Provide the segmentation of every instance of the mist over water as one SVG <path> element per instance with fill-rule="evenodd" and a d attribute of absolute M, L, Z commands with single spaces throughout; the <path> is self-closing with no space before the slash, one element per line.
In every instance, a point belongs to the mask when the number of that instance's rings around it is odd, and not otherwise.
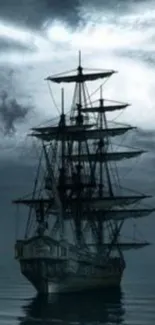
<path fill-rule="evenodd" d="M 58 323 L 65 324 L 88 324 L 92 325 L 96 323 L 108 325 L 111 324 L 129 325 L 133 324 L 137 325 L 141 324 L 145 324 L 153 325 L 155 320 L 154 304 L 155 294 L 155 284 L 153 279 L 150 275 L 150 282 L 146 278 L 147 273 L 144 262 L 138 267 L 129 268 L 129 272 L 125 272 L 121 290 L 99 291 L 94 293 L 90 293 L 61 295 L 55 295 L 47 297 L 41 297 L 37 296 L 34 290 L 20 275 L 20 274 L 16 267 L 16 273 L 12 272 L 12 274 L 3 268 L 3 274 L 1 271 L 0 285 L 1 289 L 0 296 L 0 324 L 23 324 L 27 325 L 38 324 L 54 324 Z"/>

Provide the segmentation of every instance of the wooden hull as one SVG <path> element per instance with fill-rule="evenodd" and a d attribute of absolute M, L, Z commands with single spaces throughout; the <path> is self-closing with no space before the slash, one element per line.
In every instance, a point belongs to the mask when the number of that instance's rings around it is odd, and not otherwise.
<path fill-rule="evenodd" d="M 71 278 L 67 281 L 60 283 L 49 282 L 42 286 L 39 285 L 39 287 L 35 289 L 37 289 L 38 293 L 43 293 L 47 294 L 54 293 L 63 293 L 78 292 L 91 290 L 103 289 L 109 287 L 119 287 L 120 285 L 121 280 L 121 276 L 109 277 L 108 276 L 104 278 L 95 279 L 91 278 L 87 279 L 78 278 L 78 276 L 75 278 Z"/>
<path fill-rule="evenodd" d="M 81 252 L 80 251 L 76 253 L 70 249 L 77 248 L 74 246 L 67 248 L 63 245 L 55 244 L 51 238 L 37 238 L 33 237 L 31 240 L 20 242 L 17 248 L 16 257 L 20 264 L 21 272 L 36 289 L 38 293 L 68 292 L 74 292 L 100 289 L 107 287 L 119 287 L 125 266 L 124 258 L 120 257 L 106 257 L 94 254 Z"/>
<path fill-rule="evenodd" d="M 30 270 L 24 268 L 25 260 L 21 260 L 20 262 L 22 274 L 29 280 L 38 292 L 43 294 L 68 292 L 76 292 L 92 290 L 100 289 L 110 287 L 119 287 L 121 282 L 122 277 L 124 268 L 120 268 L 112 270 L 105 269 L 101 275 L 95 274 L 85 274 L 81 275 L 77 272 L 76 274 L 71 272 L 60 276 L 52 274 L 48 274 L 48 277 L 46 276 L 41 267 L 39 267 L 36 269 L 32 266 L 34 261 L 30 261 L 32 273 Z M 96 266 L 96 270 L 98 269 Z"/>

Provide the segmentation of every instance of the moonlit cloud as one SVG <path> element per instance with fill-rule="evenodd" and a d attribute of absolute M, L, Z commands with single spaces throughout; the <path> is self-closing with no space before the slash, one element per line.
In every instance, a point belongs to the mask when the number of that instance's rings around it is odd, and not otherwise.
<path fill-rule="evenodd" d="M 134 105 L 131 106 L 121 114 L 110 115 L 109 119 L 116 119 L 117 121 L 131 123 L 147 129 L 153 129 L 155 113 L 154 106 L 154 95 L 155 73 L 150 62 L 154 48 L 154 40 L 155 36 L 154 29 L 155 9 L 150 1 L 150 8 L 143 3 L 128 6 L 128 11 L 115 11 L 110 5 L 105 10 L 101 10 L 101 4 L 94 6 L 89 2 L 81 4 L 81 17 L 82 25 L 80 22 L 74 26 L 61 19 L 59 15 L 53 19 L 46 19 L 41 29 L 37 31 L 29 27 L 25 27 L 6 21 L 0 21 L 0 42 L 8 39 L 11 43 L 9 49 L 0 51 L 0 65 L 7 64 L 20 67 L 20 72 L 16 78 L 15 86 L 20 89 L 20 93 L 27 98 L 31 97 L 35 110 L 36 117 L 39 116 L 39 121 L 52 117 L 57 114 L 56 108 L 53 104 L 47 85 L 43 80 L 46 76 L 76 67 L 77 64 L 78 50 L 82 50 L 83 65 L 87 67 L 106 68 L 118 70 L 119 74 L 111 78 L 106 85 L 104 92 L 105 97 L 129 102 Z M 51 85 L 56 102 L 60 105 L 60 87 L 55 85 Z M 67 110 L 69 110 L 71 85 L 65 89 L 65 105 Z M 13 49 L 13 44 L 25 46 L 25 51 L 24 49 Z M 31 121 L 26 121 L 26 127 L 32 126 L 32 118 Z M 93 86 L 90 85 L 90 90 L 93 91 Z M 33 69 L 27 66 L 32 65 Z"/>
<path fill-rule="evenodd" d="M 74 41 L 72 38 L 73 34 L 68 28 L 67 30 L 67 26 L 63 24 L 63 23 L 59 21 L 57 22 L 55 21 L 48 29 L 47 27 L 47 31 L 46 31 L 48 39 L 52 41 L 59 42 L 63 42 L 61 43 L 67 42 L 71 42 L 71 38 Z"/>

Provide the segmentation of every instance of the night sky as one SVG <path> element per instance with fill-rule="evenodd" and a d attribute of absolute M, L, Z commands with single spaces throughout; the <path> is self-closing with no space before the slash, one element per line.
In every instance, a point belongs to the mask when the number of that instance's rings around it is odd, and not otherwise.
<path fill-rule="evenodd" d="M 0 252 L 6 260 L 13 256 L 13 248 L 15 236 L 15 207 L 11 205 L 11 200 L 30 191 L 35 174 L 34 153 L 32 149 L 31 139 L 26 137 L 30 127 L 37 126 L 42 122 L 47 121 L 58 113 L 52 101 L 47 84 L 44 78 L 54 73 L 76 68 L 79 48 L 82 52 L 83 67 L 114 69 L 120 72 L 111 77 L 105 87 L 104 93 L 105 97 L 132 103 L 122 114 L 118 113 L 111 117 L 114 121 L 137 125 L 141 129 L 136 131 L 123 139 L 125 143 L 149 150 L 148 154 L 125 165 L 122 169 L 123 181 L 126 186 L 130 185 L 144 193 L 155 194 L 155 58 L 155 4 L 151 1 L 137 1 L 65 0 L 0 0 L 0 149 L 0 204 L 1 208 L 0 221 Z M 142 221 L 142 229 L 146 239 L 154 239 L 154 215 L 148 219 Z M 54 96 L 58 106 L 60 105 L 60 86 L 53 86 Z M 66 111 L 69 111 L 70 97 L 69 87 L 65 91 L 65 101 Z"/>

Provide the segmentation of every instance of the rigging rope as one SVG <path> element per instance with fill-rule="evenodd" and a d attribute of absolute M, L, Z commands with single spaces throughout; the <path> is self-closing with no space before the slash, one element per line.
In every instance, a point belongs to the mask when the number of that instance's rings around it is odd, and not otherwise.
<path fill-rule="evenodd" d="M 117 121 L 115 120 L 117 119 L 124 113 L 123 109 L 116 117 L 111 120 L 111 122 Z"/>
<path fill-rule="evenodd" d="M 50 82 L 48 81 L 47 80 L 48 89 L 49 87 L 49 92 L 51 96 L 53 103 L 59 114 L 60 114 L 60 111 L 58 106 L 56 102 L 53 94 L 52 89 L 50 86 Z"/>
<path fill-rule="evenodd" d="M 96 92 L 100 90 L 100 88 L 104 86 L 108 81 L 109 78 L 107 78 L 104 82 L 100 84 L 100 86 L 96 88 L 96 90 L 89 94 L 89 98 L 91 98 L 93 96 L 95 96 L 93 95 L 97 93 Z"/>
<path fill-rule="evenodd" d="M 65 74 L 77 71 L 77 69 L 73 69 L 71 70 L 66 71 L 56 74 L 52 75 L 51 78 L 55 78 Z M 46 78 L 45 80 L 47 80 Z"/>
<path fill-rule="evenodd" d="M 15 220 L 16 218 L 15 227 L 15 241 L 16 241 L 18 237 L 19 223 L 19 206 L 17 206 L 16 210 L 17 210 L 15 214 Z"/>
<path fill-rule="evenodd" d="M 35 180 L 33 192 L 32 196 L 32 200 L 34 199 L 36 192 L 36 190 L 38 182 L 40 169 L 42 158 L 43 153 L 43 149 L 42 148 L 41 152 L 38 166 Z M 25 233 L 25 238 L 27 238 L 28 233 L 30 226 L 30 222 L 32 214 L 32 207 L 30 207 L 28 219 Z"/>

